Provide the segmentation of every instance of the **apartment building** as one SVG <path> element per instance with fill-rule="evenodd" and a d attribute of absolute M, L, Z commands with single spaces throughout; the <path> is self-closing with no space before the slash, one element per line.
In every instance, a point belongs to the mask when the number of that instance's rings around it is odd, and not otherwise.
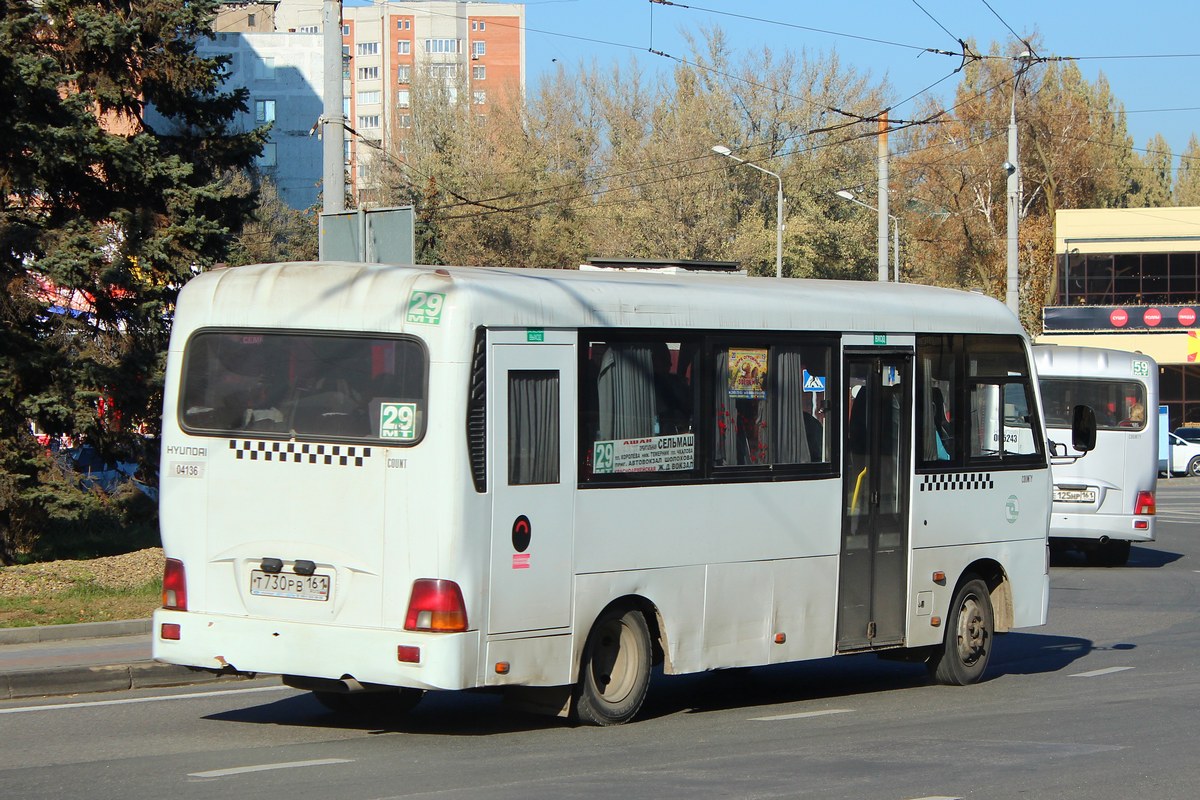
<path fill-rule="evenodd" d="M 322 146 L 314 132 L 323 110 L 322 88 L 323 48 L 320 36 L 295 33 L 224 32 L 215 24 L 213 38 L 197 43 L 198 52 L 208 57 L 222 55 L 231 58 L 227 86 L 248 88 L 247 111 L 233 120 L 232 127 L 238 130 L 249 130 L 270 123 L 272 127 L 266 144 L 256 163 L 257 170 L 275 183 L 281 199 L 294 209 L 305 209 L 317 204 L 322 176 Z"/>
<path fill-rule="evenodd" d="M 348 128 L 345 149 L 348 185 L 355 198 L 364 196 L 373 158 L 402 158 L 402 140 L 413 123 L 412 94 L 414 81 L 436 80 L 445 85 L 448 102 L 468 101 L 472 114 L 485 119 L 491 107 L 508 92 L 523 93 L 525 81 L 524 5 L 513 2 L 381 2 L 365 5 L 342 5 L 343 110 Z M 278 30 L 300 33 L 321 31 L 322 0 L 280 0 L 274 16 Z"/>

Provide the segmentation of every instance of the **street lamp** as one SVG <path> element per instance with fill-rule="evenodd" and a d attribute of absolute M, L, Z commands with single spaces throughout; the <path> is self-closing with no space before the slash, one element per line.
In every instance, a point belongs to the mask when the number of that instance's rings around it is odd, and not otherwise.
<path fill-rule="evenodd" d="M 886 214 L 892 223 L 893 249 L 894 282 L 900 282 L 899 244 L 898 241 L 899 229 L 898 220 L 894 215 Z M 880 209 L 858 200 L 850 190 L 840 190 L 834 193 L 844 199 L 868 209 L 879 213 Z"/>
<path fill-rule="evenodd" d="M 737 162 L 774 177 L 778 181 L 777 202 L 776 261 L 776 278 L 782 278 L 782 244 L 784 225 L 783 217 L 784 213 L 783 185 L 781 177 L 777 174 L 733 155 L 728 147 L 721 145 L 711 147 L 713 152 L 731 159 Z"/>

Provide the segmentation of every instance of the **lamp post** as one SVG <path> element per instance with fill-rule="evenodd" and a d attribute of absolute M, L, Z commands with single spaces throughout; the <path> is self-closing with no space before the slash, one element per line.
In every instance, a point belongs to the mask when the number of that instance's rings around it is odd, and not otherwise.
<path fill-rule="evenodd" d="M 783 184 L 780 176 L 755 164 L 733 155 L 730 149 L 723 145 L 718 145 L 711 148 L 713 152 L 731 159 L 737 162 L 774 177 L 778 181 L 777 202 L 776 260 L 776 278 L 782 278 L 782 244 L 784 225 L 783 217 L 784 213 Z"/>
<path fill-rule="evenodd" d="M 900 282 L 899 245 L 898 241 L 899 229 L 898 220 L 894 215 L 885 214 L 892 224 L 893 252 L 893 282 Z M 850 190 L 840 190 L 834 193 L 844 199 L 868 209 L 879 213 L 880 209 L 858 200 Z M 886 248 L 886 243 L 880 243 Z"/>

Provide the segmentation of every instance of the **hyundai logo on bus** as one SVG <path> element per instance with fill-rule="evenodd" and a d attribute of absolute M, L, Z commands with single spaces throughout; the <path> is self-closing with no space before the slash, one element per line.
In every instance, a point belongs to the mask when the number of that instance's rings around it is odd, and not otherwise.
<path fill-rule="evenodd" d="M 531 539 L 531 524 L 527 516 L 521 514 L 514 522 L 512 528 L 512 541 L 514 549 L 518 552 L 524 552 L 529 546 Z"/>

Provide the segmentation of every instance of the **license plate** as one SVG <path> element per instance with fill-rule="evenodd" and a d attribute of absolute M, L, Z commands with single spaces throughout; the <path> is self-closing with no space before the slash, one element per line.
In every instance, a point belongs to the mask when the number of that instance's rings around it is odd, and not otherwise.
<path fill-rule="evenodd" d="M 330 592 L 331 580 L 329 575 L 318 574 L 308 575 L 300 575 L 292 573 L 269 573 L 259 570 L 252 570 L 250 591 L 251 595 L 322 601 L 328 601 Z"/>
<path fill-rule="evenodd" d="M 1054 491 L 1053 498 L 1055 502 L 1078 503 L 1094 503 L 1096 499 L 1096 492 L 1092 489 L 1056 489 Z"/>

